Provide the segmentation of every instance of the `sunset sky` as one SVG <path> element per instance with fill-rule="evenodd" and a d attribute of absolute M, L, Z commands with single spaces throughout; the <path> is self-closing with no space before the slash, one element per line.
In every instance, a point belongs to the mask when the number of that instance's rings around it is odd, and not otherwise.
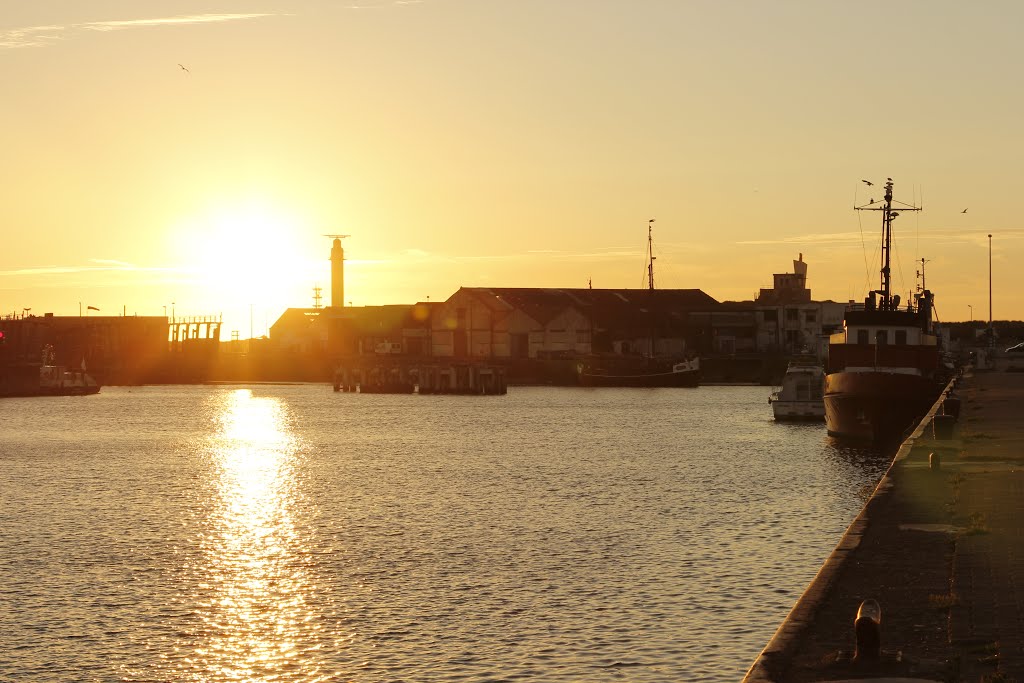
<path fill-rule="evenodd" d="M 857 300 L 878 284 L 878 213 L 858 214 L 851 206 L 879 197 L 887 175 L 895 179 L 897 200 L 923 202 L 924 211 L 897 218 L 893 284 L 898 293 L 911 291 L 922 256 L 941 320 L 988 319 L 988 233 L 993 233 L 994 318 L 1024 319 L 1024 191 L 1024 90 L 1019 85 L 1024 3 L 638 0 L 95 0 L 0 0 L 0 125 L 4 163 L 0 165 L 0 313 L 73 315 L 90 304 L 105 314 L 225 315 L 224 340 L 234 331 L 259 334 L 288 306 L 310 306 L 316 283 L 329 295 L 329 233 L 348 233 L 346 299 L 357 305 L 444 300 L 460 286 L 642 287 L 647 222 L 655 217 L 656 285 L 665 288 L 699 288 L 719 300 L 749 300 L 802 251 L 815 299 Z"/>

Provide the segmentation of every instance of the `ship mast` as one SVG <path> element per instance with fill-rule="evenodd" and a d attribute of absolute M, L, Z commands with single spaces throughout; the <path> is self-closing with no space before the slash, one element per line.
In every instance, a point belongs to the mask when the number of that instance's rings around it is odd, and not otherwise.
<path fill-rule="evenodd" d="M 854 208 L 858 210 L 881 211 L 883 215 L 882 226 L 882 251 L 881 255 L 880 288 L 877 292 L 880 296 L 879 309 L 884 310 L 895 310 L 896 306 L 891 290 L 891 247 L 892 221 L 903 211 L 920 211 L 922 208 L 900 202 L 896 211 L 893 207 L 893 179 L 888 177 L 885 186 L 884 203 L 880 206 L 873 206 L 877 202 L 873 200 L 867 205 Z"/>
<path fill-rule="evenodd" d="M 648 264 L 647 268 L 648 274 L 648 290 L 655 290 L 654 281 L 654 260 L 657 258 L 653 256 L 652 229 L 655 219 L 650 219 L 649 222 L 648 243 L 647 248 Z"/>

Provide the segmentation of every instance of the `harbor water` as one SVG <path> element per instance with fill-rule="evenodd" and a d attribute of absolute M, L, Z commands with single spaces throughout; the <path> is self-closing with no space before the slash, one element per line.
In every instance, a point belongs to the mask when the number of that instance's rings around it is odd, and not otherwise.
<path fill-rule="evenodd" d="M 765 386 L 643 390 L 510 387 L 507 396 L 481 397 L 345 394 L 325 385 L 108 388 L 92 397 L 7 399 L 0 407 L 0 681 L 738 681 L 838 541 L 889 462 L 878 452 L 840 447 L 820 425 L 774 423 Z"/>

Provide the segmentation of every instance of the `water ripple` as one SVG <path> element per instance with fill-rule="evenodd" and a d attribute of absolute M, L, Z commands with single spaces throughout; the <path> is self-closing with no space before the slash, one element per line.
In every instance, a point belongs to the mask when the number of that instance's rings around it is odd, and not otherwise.
<path fill-rule="evenodd" d="M 469 398 L 332 394 L 327 386 L 243 388 L 193 387 L 111 388 L 85 400 L 9 400 L 0 433 L 0 617 L 0 680 L 285 681 L 738 680 L 861 506 L 860 487 L 875 482 L 886 463 L 877 453 L 838 448 L 820 428 L 773 424 L 760 387 L 705 387 L 692 391 L 522 389 L 496 401 Z"/>

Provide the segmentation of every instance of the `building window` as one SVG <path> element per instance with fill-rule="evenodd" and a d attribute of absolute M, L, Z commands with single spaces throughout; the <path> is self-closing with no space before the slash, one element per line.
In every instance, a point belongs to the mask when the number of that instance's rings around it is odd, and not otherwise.
<path fill-rule="evenodd" d="M 762 312 L 763 321 L 766 323 L 778 323 L 778 312 L 775 310 L 766 310 Z"/>
<path fill-rule="evenodd" d="M 799 321 L 799 310 L 795 308 L 786 309 L 786 321 Z"/>
<path fill-rule="evenodd" d="M 576 330 L 576 344 L 585 344 L 590 343 L 591 339 L 590 331 L 586 330 Z"/>
<path fill-rule="evenodd" d="M 816 311 L 812 311 L 808 310 L 809 311 L 805 311 L 805 321 L 809 323 L 816 322 Z"/>
<path fill-rule="evenodd" d="M 896 330 L 894 343 L 897 345 L 907 345 L 907 330 Z"/>
<path fill-rule="evenodd" d="M 869 334 L 867 330 L 857 330 L 857 344 L 862 345 L 869 345 Z"/>
<path fill-rule="evenodd" d="M 888 344 L 888 337 L 887 330 L 878 330 L 876 333 L 876 344 L 880 346 Z"/>

